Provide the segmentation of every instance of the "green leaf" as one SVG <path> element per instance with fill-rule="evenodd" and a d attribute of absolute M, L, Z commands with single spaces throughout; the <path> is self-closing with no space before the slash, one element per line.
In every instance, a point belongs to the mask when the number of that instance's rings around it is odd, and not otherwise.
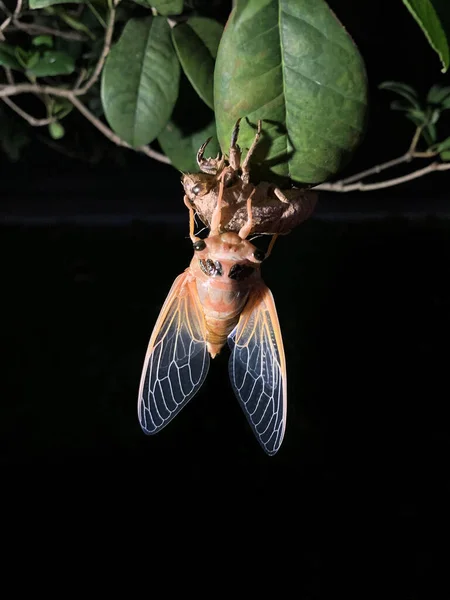
<path fill-rule="evenodd" d="M 450 137 L 449 137 L 444 140 L 443 141 L 433 145 L 431 149 L 434 151 L 439 152 L 450 150 Z"/>
<path fill-rule="evenodd" d="M 436 128 L 434 124 L 429 123 L 424 129 L 423 128 L 422 134 L 428 146 L 431 146 L 436 140 L 437 136 L 437 132 Z"/>
<path fill-rule="evenodd" d="M 391 102 L 390 106 L 391 110 L 404 111 L 410 111 L 411 109 L 411 105 L 409 104 L 404 103 L 400 101 L 394 100 L 396 101 Z"/>
<path fill-rule="evenodd" d="M 196 161 L 196 155 L 201 145 L 210 137 L 212 138 L 207 147 L 206 152 L 208 156 L 216 156 L 220 149 L 217 138 L 214 119 L 204 128 L 187 135 L 171 120 L 157 138 L 164 152 L 170 159 L 174 167 L 184 172 L 197 172 L 199 168 Z"/>
<path fill-rule="evenodd" d="M 443 162 L 447 162 L 450 161 L 450 151 L 445 151 L 439 154 L 440 158 Z"/>
<path fill-rule="evenodd" d="M 84 0 L 29 0 L 29 9 L 39 9 L 50 6 L 58 4 L 79 3 L 84 3 Z"/>
<path fill-rule="evenodd" d="M 33 38 L 32 41 L 32 45 L 35 46 L 45 46 L 51 48 L 53 47 L 53 40 L 52 36 L 48 35 L 40 35 L 38 36 Z"/>
<path fill-rule="evenodd" d="M 435 0 L 403 0 L 403 2 L 420 26 L 432 48 L 437 52 L 442 64 L 442 72 L 445 73 L 448 69 L 450 62 L 449 32 L 445 33 L 440 15 L 436 10 L 436 7 L 442 8 L 443 4 Z M 448 4 L 444 10 L 448 11 Z"/>
<path fill-rule="evenodd" d="M 0 42 L 0 66 L 8 67 L 17 70 L 22 70 L 22 67 L 16 56 L 15 48 L 5 43 Z"/>
<path fill-rule="evenodd" d="M 43 54 L 34 65 L 28 65 L 28 72 L 36 77 L 43 77 L 61 75 L 67 75 L 73 73 L 75 66 L 75 62 L 71 56 L 63 52 L 50 50 L 43 53 Z"/>
<path fill-rule="evenodd" d="M 106 118 L 112 129 L 134 148 L 149 143 L 157 137 L 169 120 L 178 95 L 180 70 L 179 63 L 171 41 L 170 26 L 164 17 L 148 17 L 144 19 L 129 19 L 118 42 L 111 50 L 102 73 L 101 96 Z"/>
<path fill-rule="evenodd" d="M 216 20 L 200 17 L 191 17 L 187 22 L 177 25 L 172 31 L 172 39 L 179 59 L 184 72 L 201 99 L 212 109 L 214 108 L 213 92 L 214 82 L 214 61 L 223 31 L 223 27 Z"/>
<path fill-rule="evenodd" d="M 415 115 L 413 111 L 405 113 L 407 114 L 404 115 L 417 126 L 415 127 L 423 126 L 425 121 L 425 117 L 424 113 L 421 113 L 421 116 L 416 114 Z M 420 111 L 414 111 L 417 113 Z"/>
<path fill-rule="evenodd" d="M 398 94 L 407 100 L 414 107 L 420 109 L 421 107 L 418 96 L 417 92 L 410 86 L 406 84 L 399 82 L 391 81 L 382 82 L 378 87 L 383 90 L 388 90 Z"/>
<path fill-rule="evenodd" d="M 64 137 L 65 133 L 64 127 L 57 121 L 49 124 L 48 129 L 49 127 L 49 132 L 51 136 L 54 140 L 58 140 Z"/>
<path fill-rule="evenodd" d="M 438 105 L 446 101 L 446 99 L 450 98 L 450 87 L 442 87 L 438 85 L 433 85 L 430 89 L 427 95 L 427 102 L 431 104 L 436 104 Z"/>
<path fill-rule="evenodd" d="M 223 151 L 228 152 L 231 133 L 237 119 L 242 118 L 239 144 L 243 150 L 248 149 L 253 140 L 258 119 L 263 119 L 263 134 L 254 156 L 253 171 L 258 179 L 290 179 L 297 183 L 319 183 L 340 171 L 350 159 L 353 152 L 360 142 L 365 128 L 367 104 L 367 82 L 363 61 L 354 43 L 323 0 L 237 0 L 221 39 L 215 67 L 214 96 L 218 136 Z"/>
<path fill-rule="evenodd" d="M 177 15 L 183 13 L 183 0 L 148 0 L 148 5 L 156 9 L 158 13 L 164 16 L 171 15 Z"/>

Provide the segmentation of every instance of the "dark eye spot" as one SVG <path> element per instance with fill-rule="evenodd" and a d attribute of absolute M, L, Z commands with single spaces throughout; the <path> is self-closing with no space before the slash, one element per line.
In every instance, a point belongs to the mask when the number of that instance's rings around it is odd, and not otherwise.
<path fill-rule="evenodd" d="M 192 187 L 191 191 L 194 195 L 198 195 L 200 192 L 202 188 L 200 184 L 196 184 L 196 185 Z"/>
<path fill-rule="evenodd" d="M 264 260 L 265 256 L 265 252 L 264 252 L 261 250 L 258 249 L 254 251 L 253 255 L 256 260 L 260 261 L 260 262 Z"/>
<path fill-rule="evenodd" d="M 250 276 L 254 272 L 254 268 L 248 265 L 234 264 L 230 269 L 228 276 L 231 279 L 241 281 Z"/>
<path fill-rule="evenodd" d="M 217 276 L 221 276 L 223 273 L 222 264 L 218 261 L 213 261 L 210 259 L 205 260 L 200 260 L 199 262 L 201 270 L 207 275 L 212 277 Z"/>
<path fill-rule="evenodd" d="M 193 245 L 194 250 L 197 251 L 201 251 L 205 249 L 206 248 L 206 244 L 204 240 L 197 240 Z"/>

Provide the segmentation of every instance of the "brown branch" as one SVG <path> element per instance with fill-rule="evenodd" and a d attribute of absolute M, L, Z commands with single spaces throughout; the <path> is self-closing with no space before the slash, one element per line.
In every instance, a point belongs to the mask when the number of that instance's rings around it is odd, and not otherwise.
<path fill-rule="evenodd" d="M 19 115 L 25 120 L 32 126 L 37 127 L 45 126 L 57 121 L 56 117 L 41 118 L 39 119 L 34 117 L 25 111 L 11 100 L 7 97 L 2 98 L 3 102 L 7 104 L 11 109 Z"/>
<path fill-rule="evenodd" d="M 312 189 L 319 189 L 325 191 L 343 192 L 360 191 L 371 191 L 399 185 L 423 176 L 435 171 L 442 171 L 450 169 L 450 163 L 443 163 L 433 162 L 425 167 L 400 177 L 395 178 L 380 182 L 369 184 L 365 184 L 360 181 L 353 184 L 342 184 L 334 183 L 330 184 L 324 183 Z"/>
<path fill-rule="evenodd" d="M 13 25 L 9 29 L 10 31 L 19 30 L 24 31 L 30 35 L 46 34 L 73 41 L 84 41 L 88 39 L 87 36 L 75 31 L 65 31 L 42 25 L 39 25 L 31 23 L 23 23 L 13 18 Z"/>
<path fill-rule="evenodd" d="M 121 0 L 114 0 L 111 4 L 107 26 L 105 32 L 105 37 L 102 52 L 91 76 L 83 86 L 73 91 L 78 95 L 84 95 L 96 82 L 101 72 L 111 47 L 111 43 L 114 29 L 116 9 Z"/>
<path fill-rule="evenodd" d="M 154 159 L 167 164 L 171 164 L 168 157 L 154 150 L 147 146 L 142 146 L 134 148 L 118 136 L 106 125 L 96 117 L 89 110 L 75 95 L 68 96 L 68 98 L 72 103 L 81 113 L 88 120 L 106 137 L 115 144 L 122 147 L 139 151 Z"/>

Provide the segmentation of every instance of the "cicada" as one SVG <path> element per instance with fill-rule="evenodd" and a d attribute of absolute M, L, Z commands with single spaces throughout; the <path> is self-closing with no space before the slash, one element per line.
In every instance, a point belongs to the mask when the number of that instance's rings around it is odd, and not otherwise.
<path fill-rule="evenodd" d="M 235 394 L 259 443 L 270 456 L 279 450 L 285 431 L 287 407 L 287 384 L 285 356 L 278 317 L 272 294 L 261 278 L 260 265 L 271 252 L 276 236 L 272 237 L 267 254 L 256 247 L 247 239 L 252 229 L 252 194 L 247 201 L 247 220 L 238 232 L 221 231 L 221 213 L 226 171 L 220 179 L 218 200 L 212 216 L 208 238 L 202 239 L 194 235 L 194 210 L 186 195 L 184 201 L 190 213 L 190 236 L 193 246 L 194 255 L 188 268 L 176 278 L 159 315 L 148 345 L 139 388 L 138 413 L 141 426 L 146 434 L 155 434 L 168 424 L 200 389 L 207 375 L 211 358 L 215 357 L 228 342 L 231 352 L 229 363 L 229 377 Z"/>

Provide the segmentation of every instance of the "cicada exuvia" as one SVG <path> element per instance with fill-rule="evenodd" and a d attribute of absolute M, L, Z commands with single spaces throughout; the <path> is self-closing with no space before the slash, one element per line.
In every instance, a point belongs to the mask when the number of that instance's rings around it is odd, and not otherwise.
<path fill-rule="evenodd" d="M 160 313 L 149 342 L 139 387 L 138 412 L 140 423 L 145 433 L 154 434 L 166 426 L 198 391 L 206 378 L 211 358 L 215 357 L 227 342 L 230 346 L 229 375 L 233 389 L 260 444 L 269 455 L 276 454 L 282 442 L 286 424 L 287 377 L 283 342 L 273 296 L 261 278 L 260 265 L 273 248 L 274 236 L 266 254 L 257 248 L 247 239 L 252 227 L 251 195 L 247 202 L 247 221 L 238 232 L 220 232 L 221 209 L 226 173 L 221 177 L 217 205 L 212 216 L 209 236 L 205 239 L 194 236 L 194 209 L 185 195 L 185 203 L 190 212 L 190 237 L 193 243 L 194 255 L 189 267 L 175 280 Z"/>

